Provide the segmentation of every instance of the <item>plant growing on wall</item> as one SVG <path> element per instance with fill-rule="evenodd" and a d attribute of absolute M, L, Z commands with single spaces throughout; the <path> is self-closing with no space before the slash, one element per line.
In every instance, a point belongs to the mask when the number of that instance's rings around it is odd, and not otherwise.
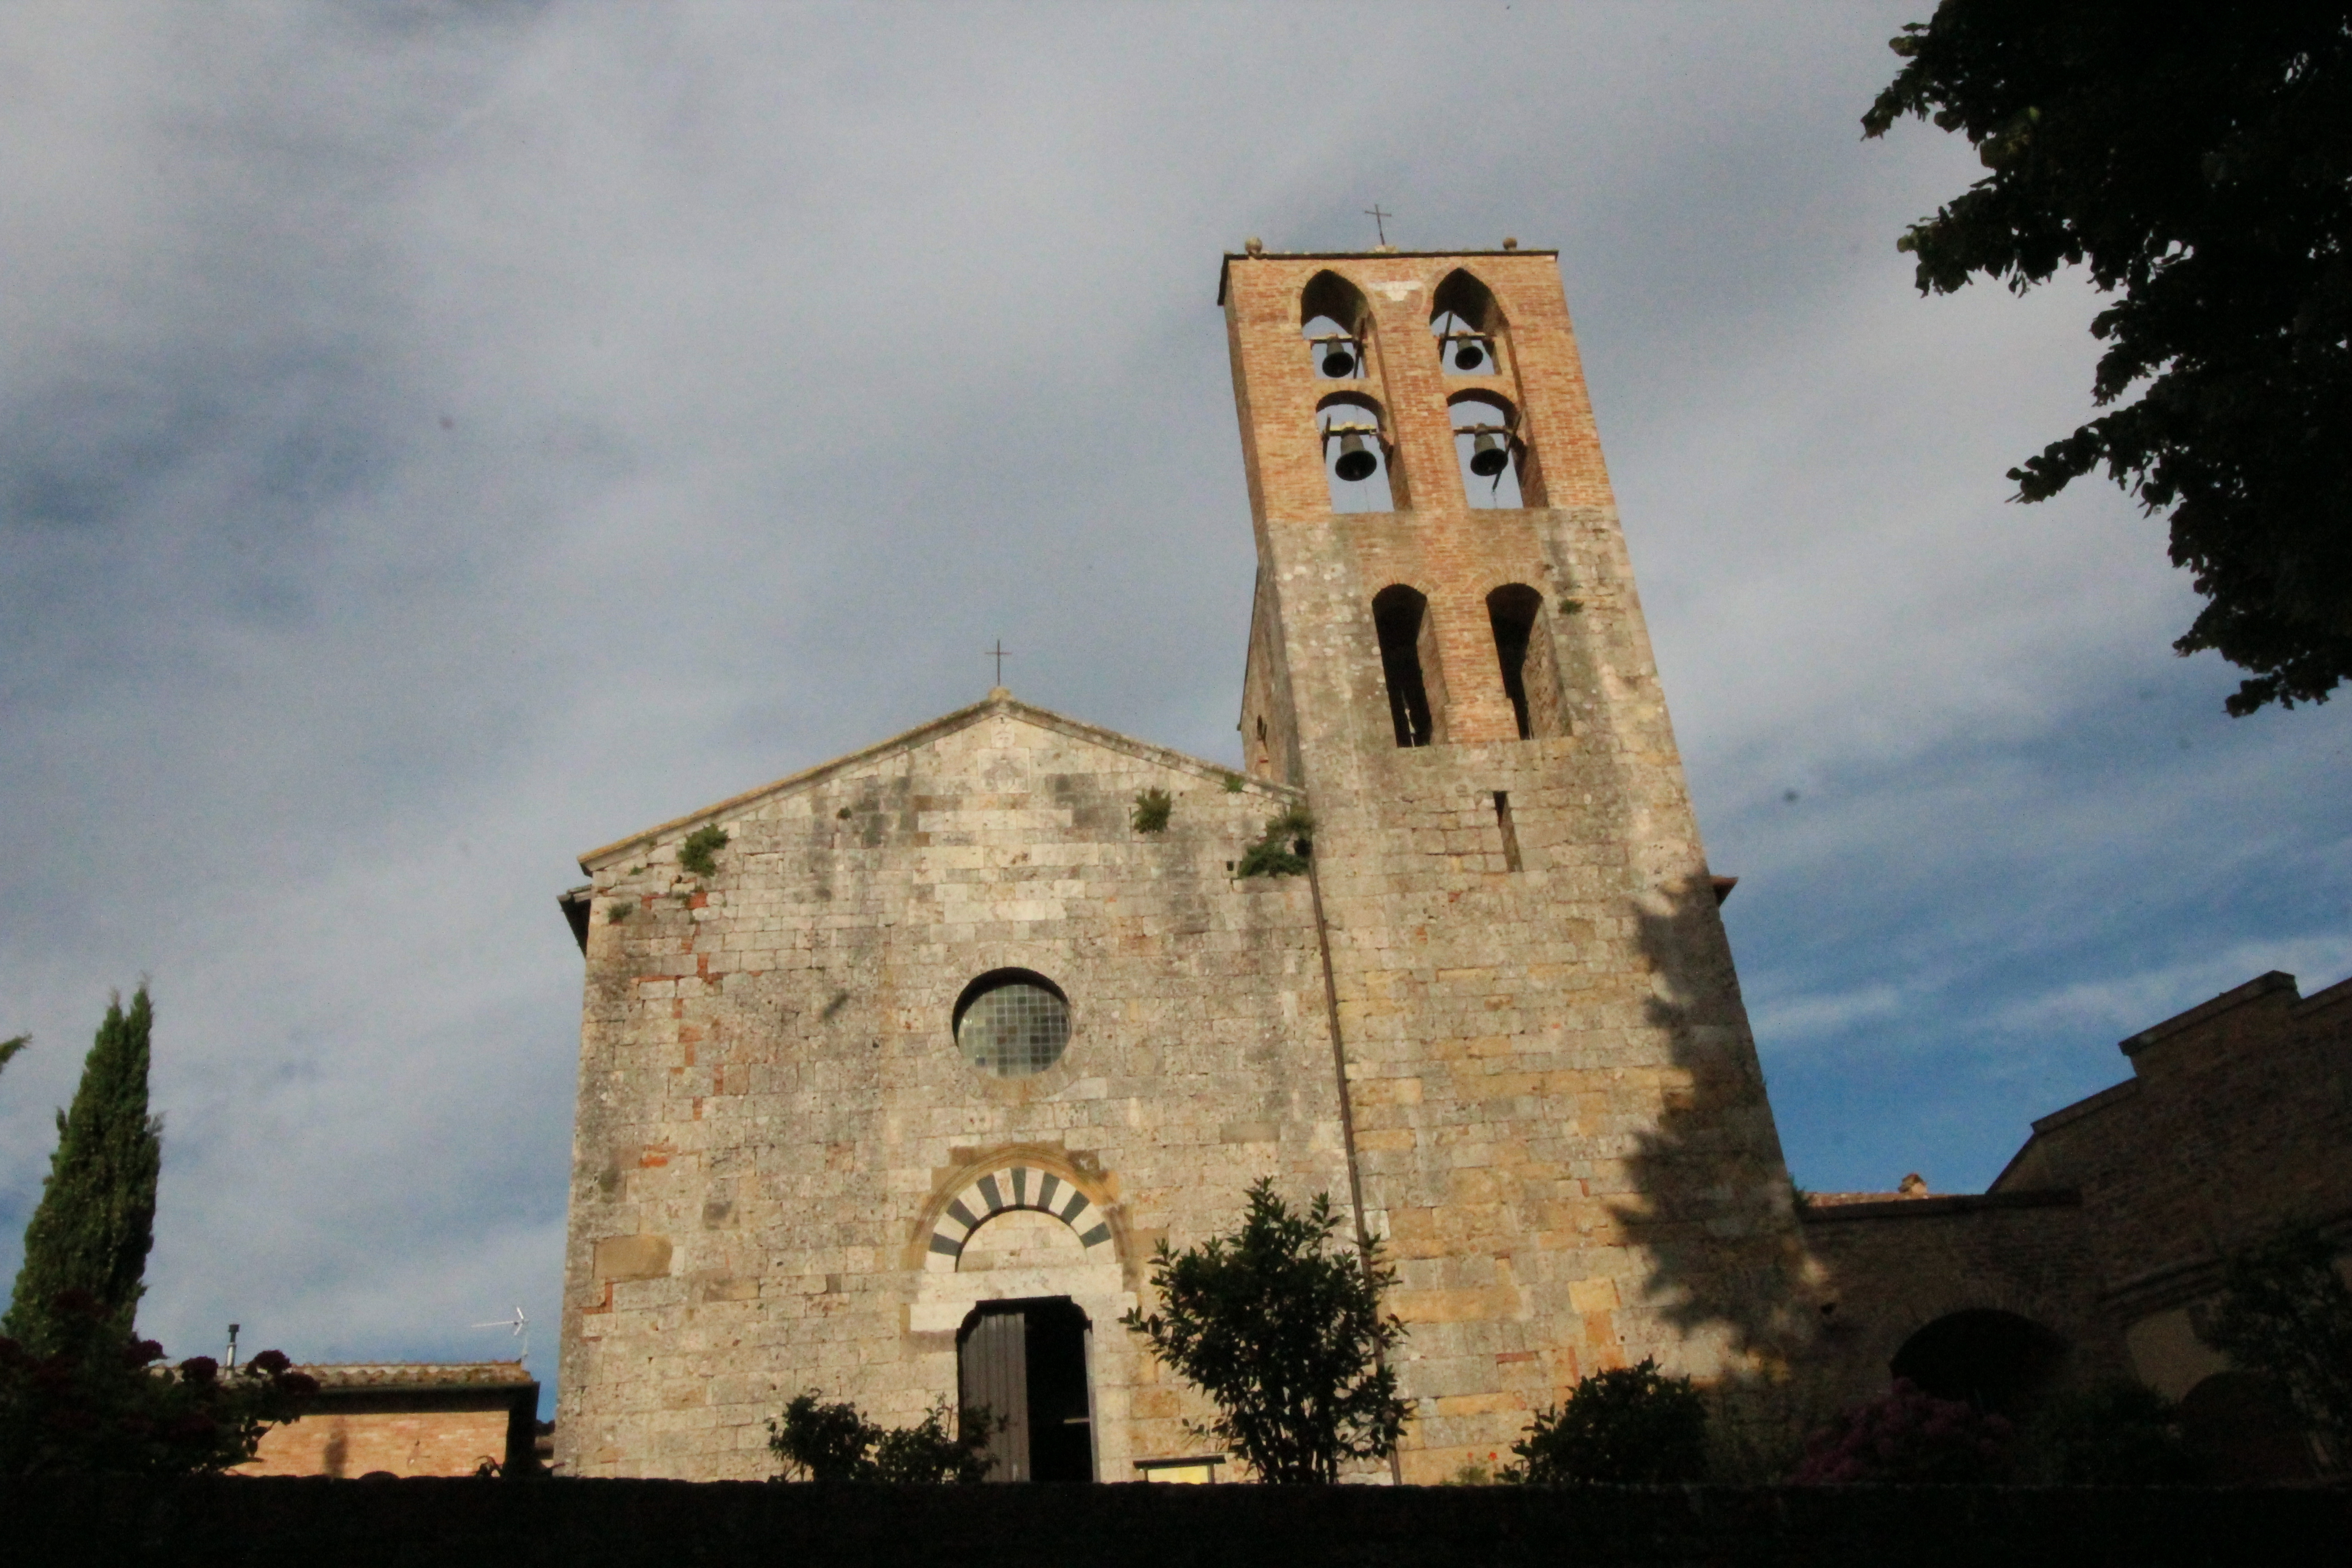
<path fill-rule="evenodd" d="M 1312 852 L 1313 820 L 1306 806 L 1296 804 L 1268 822 L 1262 837 L 1245 848 L 1235 871 L 1238 877 L 1303 875 L 1309 869 L 1308 858 Z"/>
<path fill-rule="evenodd" d="M 716 871 L 715 853 L 730 842 L 728 834 L 716 825 L 706 825 L 688 836 L 680 846 L 677 861 L 681 868 L 698 877 L 709 878 Z"/>
<path fill-rule="evenodd" d="M 1219 1409 L 1217 1420 L 1191 1429 L 1240 1455 L 1266 1482 L 1333 1482 L 1343 1462 L 1383 1458 L 1395 1449 L 1408 1411 L 1385 1355 L 1404 1333 L 1401 1321 L 1380 1311 L 1381 1294 L 1396 1278 L 1372 1244 L 1336 1251 L 1331 1244 L 1341 1222 L 1327 1194 L 1318 1195 L 1303 1215 L 1291 1210 L 1265 1178 L 1248 1189 L 1246 1213 L 1237 1231 L 1175 1254 L 1163 1240 L 1156 1249 L 1150 1279 L 1161 1309 L 1147 1316 L 1134 1310 L 1121 1322 L 1148 1341 L 1158 1358 L 1201 1389 Z"/>
<path fill-rule="evenodd" d="M 2242 1366 L 2266 1374 L 2284 1388 L 2305 1426 L 2326 1444 L 2335 1468 L 2352 1465 L 2352 1293 L 2334 1263 L 2334 1249 L 2315 1227 L 2290 1228 L 2226 1258 L 2221 1302 L 2195 1324 L 2200 1337 Z"/>
<path fill-rule="evenodd" d="M 1167 830 L 1172 811 L 1173 801 L 1168 791 L 1150 787 L 1136 796 L 1131 826 L 1135 831 L 1144 834 L 1160 834 Z"/>
<path fill-rule="evenodd" d="M 964 1411 L 959 1435 L 947 1431 L 948 1404 L 941 1399 L 913 1426 L 888 1429 L 868 1420 L 853 1403 L 824 1401 L 813 1389 L 789 1402 L 782 1417 L 769 1421 L 770 1447 L 798 1479 L 820 1481 L 864 1480 L 909 1484 L 979 1483 L 987 1477 L 989 1436 L 1003 1422 L 993 1422 L 984 1408 Z"/>
<path fill-rule="evenodd" d="M 1533 1484 L 1589 1483 L 1675 1483 L 1703 1480 L 1706 1470 L 1707 1404 L 1688 1377 L 1664 1376 L 1649 1357 L 1634 1367 L 1607 1369 L 1583 1378 L 1559 1407 L 1538 1412 L 1527 1435 L 1511 1447 L 1521 1462 L 1505 1473 L 1508 1479 Z"/>

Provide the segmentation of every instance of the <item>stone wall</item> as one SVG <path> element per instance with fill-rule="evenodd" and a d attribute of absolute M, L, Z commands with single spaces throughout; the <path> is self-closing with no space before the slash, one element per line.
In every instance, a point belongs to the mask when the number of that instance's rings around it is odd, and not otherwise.
<path fill-rule="evenodd" d="M 1502 1568 L 1513 1564 L 1826 1568 L 2018 1563 L 2213 1565 L 2304 1562 L 2352 1530 L 2352 1492 L 2332 1489 L 1863 1488 L 1799 1489 L 1080 1487 L 893 1489 L 626 1481 L 520 1483 L 434 1480 L 361 1483 L 49 1477 L 0 1481 L 11 1546 L 27 1563 L 168 1563 L 176 1568 L 323 1561 L 352 1568 L 431 1563 L 439 1568 L 594 1568 L 658 1563 L 671 1568 L 776 1561 L 815 1568 L 946 1562 L 966 1568 L 1117 1564 L 1121 1568 L 1226 1568 L 1236 1562 L 1360 1568 Z"/>
<path fill-rule="evenodd" d="M 1229 868 L 1291 794 L 999 697 L 881 746 L 588 856 L 593 883 L 565 1312 L 559 1457 L 572 1473 L 724 1478 L 772 1474 L 763 1422 L 808 1387 L 900 1425 L 958 1392 L 957 1330 L 976 1300 L 1069 1295 L 1090 1315 L 1098 1474 L 1125 1479 L 1136 1459 L 1194 1452 L 1180 1417 L 1199 1413 L 1115 1321 L 1137 1301 L 1153 1244 L 1188 1245 L 1232 1226 L 1249 1182 L 1272 1174 L 1293 1197 L 1346 1190 L 1346 1170 L 1309 889 L 1302 879 L 1234 880 Z M 1073 1035 L 1059 1064 L 1031 1078 L 992 1078 L 965 1063 L 950 1033 L 951 1011 L 968 981 L 1005 966 L 1042 973 L 1068 994 Z M 996 1247 L 983 1226 L 962 1268 L 928 1246 L 941 1215 L 982 1178 L 1021 1169 L 1084 1194 L 1111 1236 L 1057 1258 L 1047 1237 Z M 680 869 L 679 843 L 706 821 L 731 836 L 708 879 Z M 1136 795 L 1150 787 L 1175 797 L 1167 832 L 1142 836 L 1129 826 Z"/>

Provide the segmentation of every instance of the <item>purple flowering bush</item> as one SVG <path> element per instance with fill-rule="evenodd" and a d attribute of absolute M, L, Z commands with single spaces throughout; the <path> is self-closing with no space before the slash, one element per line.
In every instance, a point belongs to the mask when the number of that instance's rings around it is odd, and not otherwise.
<path fill-rule="evenodd" d="M 54 1346 L 45 1355 L 0 1335 L 0 1476 L 98 1471 L 181 1475 L 222 1470 L 250 1459 L 267 1426 L 296 1418 L 318 1387 L 279 1352 L 266 1351 L 230 1372 L 203 1355 L 165 1366 L 161 1344 L 139 1338 L 89 1293 L 73 1289 L 56 1297 L 47 1321 Z"/>
<path fill-rule="evenodd" d="M 1936 1398 L 1906 1379 L 1896 1379 L 1886 1394 L 1843 1411 L 1830 1425 L 1808 1438 L 1805 1457 L 1790 1479 L 1799 1485 L 1826 1485 L 1865 1483 L 1981 1483 L 2002 1479 L 2008 1472 L 2013 1429 L 2010 1422 L 1962 1402 Z"/>

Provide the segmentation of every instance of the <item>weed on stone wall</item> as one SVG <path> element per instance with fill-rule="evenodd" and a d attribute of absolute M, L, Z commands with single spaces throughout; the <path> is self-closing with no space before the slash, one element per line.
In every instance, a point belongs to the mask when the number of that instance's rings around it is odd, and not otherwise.
<path fill-rule="evenodd" d="M 1145 834 L 1163 834 L 1168 827 L 1172 811 L 1173 799 L 1167 791 L 1150 787 L 1136 795 L 1131 826 L 1136 832 Z"/>
<path fill-rule="evenodd" d="M 1309 869 L 1307 858 L 1312 852 L 1313 818 L 1305 805 L 1297 804 L 1269 821 L 1263 836 L 1246 848 L 1235 869 L 1238 877 L 1304 875 Z"/>
<path fill-rule="evenodd" d="M 688 837 L 681 846 L 678 855 L 678 865 L 685 870 L 698 877 L 709 878 L 716 871 L 715 853 L 730 842 L 728 833 L 715 825 L 707 825 Z"/>

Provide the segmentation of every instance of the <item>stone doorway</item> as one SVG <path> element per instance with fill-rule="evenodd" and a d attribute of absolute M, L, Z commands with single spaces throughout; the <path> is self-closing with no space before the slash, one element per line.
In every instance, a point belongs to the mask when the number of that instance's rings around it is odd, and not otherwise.
<path fill-rule="evenodd" d="M 992 1426 L 1002 1423 L 991 1439 L 991 1481 L 1089 1481 L 1095 1479 L 1092 1395 L 1087 1368 L 1091 1325 L 1085 1312 L 1066 1297 L 981 1303 L 966 1320 L 959 1335 L 960 1403 L 967 1412 L 987 1407 Z"/>

